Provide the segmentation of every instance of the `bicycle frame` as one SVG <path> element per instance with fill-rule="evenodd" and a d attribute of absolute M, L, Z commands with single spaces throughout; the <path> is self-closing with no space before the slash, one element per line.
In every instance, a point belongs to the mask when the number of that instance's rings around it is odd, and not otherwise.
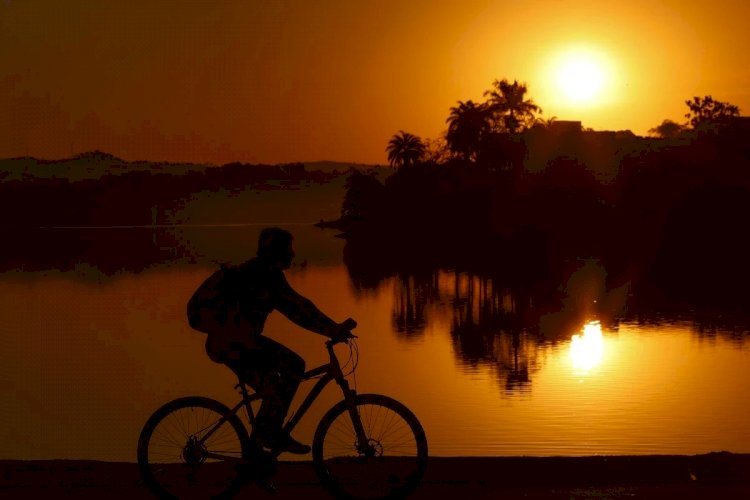
<path fill-rule="evenodd" d="M 367 448 L 367 441 L 365 432 L 356 409 L 355 401 L 356 391 L 351 388 L 343 373 L 339 362 L 333 348 L 337 342 L 330 340 L 325 343 L 329 356 L 330 362 L 307 371 L 302 376 L 303 381 L 309 380 L 315 377 L 322 376 L 311 389 L 297 410 L 287 421 L 282 429 L 285 434 L 290 434 L 329 382 L 335 380 L 343 392 L 358 440 L 360 451 L 365 452 Z M 244 406 L 251 426 L 250 441 L 253 446 L 258 446 L 257 441 L 254 437 L 255 417 L 251 403 L 257 400 L 262 399 L 263 395 L 259 393 L 250 393 L 247 388 L 247 384 L 241 381 L 234 388 L 239 390 L 243 398 L 230 411 L 215 424 L 213 428 L 202 437 L 199 442 L 203 443 L 218 429 L 227 421 L 230 415 L 234 415 Z M 212 454 L 211 458 L 229 458 Z M 274 455 L 280 454 L 283 450 L 273 450 Z"/>

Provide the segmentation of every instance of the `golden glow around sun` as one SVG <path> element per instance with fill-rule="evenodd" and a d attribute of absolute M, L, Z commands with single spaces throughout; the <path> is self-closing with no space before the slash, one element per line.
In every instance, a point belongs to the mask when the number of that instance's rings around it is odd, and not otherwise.
<path fill-rule="evenodd" d="M 608 99 L 613 77 L 613 72 L 612 64 L 602 52 L 590 48 L 580 47 L 571 47 L 557 53 L 551 57 L 548 70 L 548 77 L 553 88 L 558 104 L 572 107 L 595 106 L 603 103 Z"/>

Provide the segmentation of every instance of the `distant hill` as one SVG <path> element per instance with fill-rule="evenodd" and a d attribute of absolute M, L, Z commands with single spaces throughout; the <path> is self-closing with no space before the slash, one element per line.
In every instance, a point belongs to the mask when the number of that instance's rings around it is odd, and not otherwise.
<path fill-rule="evenodd" d="M 303 162 L 303 163 L 308 171 L 316 171 L 331 172 L 335 171 L 344 172 L 352 168 L 360 170 L 381 169 L 386 169 L 390 170 L 387 166 L 368 164 L 363 164 L 346 162 L 326 161 L 317 161 L 313 162 Z"/>
<path fill-rule="evenodd" d="M 103 161 L 112 162 L 127 163 L 127 161 L 121 159 L 109 153 L 104 152 L 97 150 L 94 151 L 84 152 L 75 156 L 70 160 L 82 160 Z"/>
<path fill-rule="evenodd" d="M 98 179 L 107 175 L 116 176 L 132 172 L 148 172 L 152 174 L 162 173 L 180 176 L 190 173 L 203 173 L 209 169 L 229 166 L 261 170 L 266 170 L 283 165 L 247 164 L 236 162 L 220 166 L 192 163 L 176 163 L 145 161 L 128 161 L 102 151 L 88 151 L 66 159 L 49 160 L 26 157 L 0 159 L 0 181 L 44 179 L 66 179 L 73 182 L 77 181 Z M 358 170 L 373 171 L 381 178 L 387 177 L 393 170 L 385 166 L 329 161 L 317 161 L 291 164 L 296 166 L 303 164 L 306 172 L 321 172 L 327 174 L 344 173 L 353 168 Z"/>
<path fill-rule="evenodd" d="M 80 153 L 72 158 L 52 160 L 39 159 L 31 157 L 25 157 L 6 159 L 0 159 L 0 181 L 46 179 L 66 179 L 72 182 L 99 179 L 105 176 L 117 176 L 127 173 L 134 172 L 167 173 L 175 175 L 182 175 L 192 171 L 203 172 L 210 166 L 197 164 L 181 163 L 164 163 L 143 161 L 129 162 L 110 154 L 99 151 Z"/>
<path fill-rule="evenodd" d="M 359 171 L 372 173 L 382 182 L 388 177 L 396 172 L 392 167 L 381 165 L 363 164 L 342 162 L 324 161 L 319 161 L 315 162 L 304 162 L 305 169 L 309 172 L 319 171 L 327 174 L 348 172 L 351 168 Z"/>
<path fill-rule="evenodd" d="M 130 162 L 101 151 L 91 151 L 62 160 L 42 160 L 28 157 L 0 160 L 0 226 L 21 227 L 88 225 L 138 225 L 171 222 L 171 214 L 180 212 L 184 206 L 211 193 L 237 203 L 236 212 L 244 215 L 242 221 L 249 220 L 247 210 L 254 206 L 262 214 L 261 204 L 276 200 L 293 210 L 284 220 L 292 220 L 300 214 L 293 212 L 304 205 L 305 221 L 335 216 L 339 213 L 345 184 L 352 170 L 373 174 L 381 180 L 393 173 L 392 169 L 376 166 L 337 162 L 292 163 L 269 165 L 234 162 L 220 165 L 139 161 Z M 260 205 L 255 198 L 264 192 Z M 195 221 L 199 213 L 189 216 Z"/>

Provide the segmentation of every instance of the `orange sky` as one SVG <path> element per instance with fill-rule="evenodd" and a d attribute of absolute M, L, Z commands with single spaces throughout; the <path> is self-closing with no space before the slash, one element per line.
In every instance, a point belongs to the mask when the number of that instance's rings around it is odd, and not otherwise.
<path fill-rule="evenodd" d="M 452 1 L 250 0 L 162 1 L 140 0 L 0 0 L 0 158 L 28 155 L 43 158 L 63 158 L 86 150 L 101 149 L 131 161 L 139 159 L 222 163 L 231 161 L 264 162 L 331 160 L 385 164 L 384 149 L 391 135 L 401 129 L 432 139 L 443 133 L 449 108 L 459 100 L 480 100 L 495 78 L 519 79 L 528 83 L 530 96 L 544 109 L 544 116 L 581 120 L 584 126 L 608 130 L 630 129 L 642 135 L 665 118 L 681 121 L 686 110 L 684 99 L 707 94 L 739 106 L 744 114 L 750 114 L 750 53 L 747 49 L 747 24 L 750 14 L 745 0 L 685 1 L 506 1 L 470 0 Z M 557 53 L 574 46 L 596 51 L 609 68 L 600 100 L 578 108 L 565 103 L 549 74 Z"/>

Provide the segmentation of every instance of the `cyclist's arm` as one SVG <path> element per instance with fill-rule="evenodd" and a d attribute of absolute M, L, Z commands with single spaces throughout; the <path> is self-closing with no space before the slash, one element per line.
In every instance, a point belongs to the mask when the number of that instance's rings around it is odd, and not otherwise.
<path fill-rule="evenodd" d="M 282 273 L 282 277 L 274 291 L 274 307 L 296 324 L 304 328 L 324 336 L 333 337 L 340 335 L 342 327 L 318 309 L 310 300 L 296 292 L 288 283 Z"/>

